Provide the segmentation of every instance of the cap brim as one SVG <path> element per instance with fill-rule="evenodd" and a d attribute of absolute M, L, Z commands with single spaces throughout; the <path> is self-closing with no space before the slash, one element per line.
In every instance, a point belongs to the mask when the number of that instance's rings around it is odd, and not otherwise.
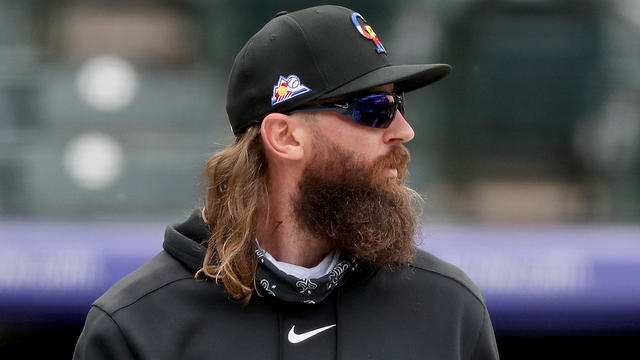
<path fill-rule="evenodd" d="M 342 85 L 341 86 L 322 95 L 317 99 L 325 99 L 345 95 L 362 91 L 378 86 L 391 83 L 395 83 L 395 91 L 407 92 L 421 88 L 439 80 L 445 77 L 451 70 L 451 66 L 444 64 L 423 64 L 419 65 L 406 65 L 388 66 L 379 68 Z"/>

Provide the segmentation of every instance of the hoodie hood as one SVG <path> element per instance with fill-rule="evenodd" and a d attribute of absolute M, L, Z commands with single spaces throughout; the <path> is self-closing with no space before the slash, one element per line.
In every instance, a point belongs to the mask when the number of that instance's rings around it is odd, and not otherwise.
<path fill-rule="evenodd" d="M 208 225 L 203 220 L 201 216 L 201 209 L 195 209 L 185 222 L 168 226 L 165 231 L 165 238 L 163 244 L 164 249 L 192 272 L 195 274 L 202 266 L 207 249 L 205 245 L 211 235 Z"/>
<path fill-rule="evenodd" d="M 185 222 L 168 226 L 165 232 L 165 238 L 163 244 L 163 249 L 176 259 L 194 274 L 202 268 L 207 249 L 206 244 L 211 235 L 208 225 L 203 220 L 201 214 L 201 209 L 195 209 Z M 378 270 L 367 264 L 360 264 L 349 277 L 345 284 L 349 287 L 355 286 L 359 283 L 375 275 Z"/>

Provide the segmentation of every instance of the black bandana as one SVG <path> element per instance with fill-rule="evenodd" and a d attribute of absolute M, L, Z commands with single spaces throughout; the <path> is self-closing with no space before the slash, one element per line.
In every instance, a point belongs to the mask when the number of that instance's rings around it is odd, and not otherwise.
<path fill-rule="evenodd" d="M 258 248 L 256 252 L 259 262 L 256 275 L 256 282 L 258 290 L 261 295 L 271 296 L 283 301 L 288 302 L 311 304 L 317 304 L 324 300 L 333 290 L 341 285 L 357 267 L 357 262 L 352 259 L 346 259 L 340 258 L 336 264 L 328 274 L 319 278 L 309 279 L 301 279 L 285 273 L 276 267 L 265 255 L 266 251 L 264 249 Z"/>

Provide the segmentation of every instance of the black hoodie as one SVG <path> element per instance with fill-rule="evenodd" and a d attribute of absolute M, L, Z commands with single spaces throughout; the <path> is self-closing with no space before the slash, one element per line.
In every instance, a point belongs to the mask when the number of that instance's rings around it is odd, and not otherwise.
<path fill-rule="evenodd" d="M 411 265 L 393 272 L 375 270 L 361 265 L 346 281 L 321 303 L 316 305 L 287 303 L 255 294 L 246 306 L 230 298 L 221 284 L 194 278 L 194 273 L 201 267 L 206 249 L 202 244 L 208 237 L 208 230 L 197 210 L 185 223 L 167 227 L 162 251 L 147 263 L 117 283 L 92 304 L 74 354 L 74 359 L 377 359 L 498 359 L 494 333 L 481 292 L 461 270 L 423 251 L 419 251 Z"/>

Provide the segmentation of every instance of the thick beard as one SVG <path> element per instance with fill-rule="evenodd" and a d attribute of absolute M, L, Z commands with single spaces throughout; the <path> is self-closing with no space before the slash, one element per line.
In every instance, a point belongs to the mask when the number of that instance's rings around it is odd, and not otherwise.
<path fill-rule="evenodd" d="M 349 153 L 332 143 L 324 152 L 317 153 L 303 172 L 298 191 L 293 200 L 294 214 L 298 223 L 313 236 L 324 239 L 334 244 L 342 253 L 361 262 L 388 269 L 407 264 L 414 256 L 416 248 L 413 238 L 420 219 L 413 205 L 413 200 L 421 200 L 414 191 L 404 186 L 409 158 L 409 151 L 402 145 L 394 147 L 392 151 L 368 166 L 364 164 Z M 387 167 L 395 167 L 398 171 L 398 177 L 382 180 L 382 171 Z"/>

